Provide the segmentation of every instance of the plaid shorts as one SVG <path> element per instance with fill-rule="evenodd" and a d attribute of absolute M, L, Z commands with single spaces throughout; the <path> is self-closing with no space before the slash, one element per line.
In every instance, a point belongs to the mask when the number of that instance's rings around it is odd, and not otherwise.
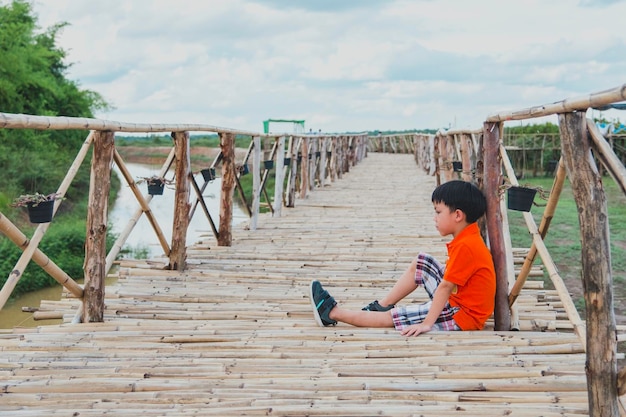
<path fill-rule="evenodd" d="M 425 253 L 420 253 L 417 257 L 416 264 L 415 281 L 417 285 L 422 285 L 430 298 L 430 301 L 420 304 L 397 307 L 391 310 L 394 325 L 397 330 L 401 330 L 410 325 L 421 323 L 426 317 L 431 307 L 434 294 L 443 277 L 444 269 L 442 265 L 432 256 Z M 433 330 L 461 330 L 455 322 L 453 318 L 454 314 L 459 311 L 459 307 L 453 307 L 446 303 L 446 305 L 433 326 Z"/>

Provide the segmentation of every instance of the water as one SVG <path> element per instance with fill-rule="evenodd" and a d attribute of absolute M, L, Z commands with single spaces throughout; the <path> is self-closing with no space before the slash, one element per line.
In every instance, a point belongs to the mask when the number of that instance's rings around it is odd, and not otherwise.
<path fill-rule="evenodd" d="M 46 324 L 57 324 L 63 320 L 42 320 L 36 321 L 32 318 L 32 314 L 22 312 L 22 306 L 31 307 L 38 307 L 41 300 L 57 300 L 61 298 L 62 287 L 59 285 L 32 292 L 8 302 L 0 312 L 0 329 L 8 329 L 16 326 L 25 327 L 33 327 Z M 163 252 L 156 235 L 152 227 L 144 215 L 142 215 L 129 236 L 123 248 L 131 250 L 131 258 L 133 253 L 142 253 L 148 257 L 158 256 Z M 139 207 L 134 195 L 115 167 L 122 182 L 118 197 L 109 215 L 109 223 L 114 233 L 120 233 Z M 171 240 L 175 191 L 166 187 L 162 196 L 154 196 L 150 204 L 151 209 L 167 241 L 171 244 Z M 199 204 L 189 226 L 187 244 L 192 245 L 201 239 L 214 238 L 209 222 Z M 208 209 L 216 226 L 219 227 L 219 211 L 221 184 L 221 179 L 217 178 L 206 187 L 203 195 Z M 158 174 L 158 169 L 147 165 L 139 164 L 126 164 L 133 178 L 137 180 L 142 177 L 147 177 Z M 236 205 L 233 210 L 233 226 L 248 220 L 248 216 Z M 199 173 L 195 178 L 199 186 L 205 182 Z M 141 191 L 146 194 L 146 184 L 139 185 Z M 191 202 L 195 201 L 195 192 L 192 187 L 192 195 Z M 170 173 L 166 178 L 172 178 Z M 108 284 L 113 282 L 108 278 Z"/>
<path fill-rule="evenodd" d="M 158 256 L 163 253 L 155 232 L 146 217 L 142 215 L 127 240 L 124 248 L 147 253 L 147 257 Z M 118 198 L 109 216 L 111 228 L 114 233 L 120 233 L 139 207 L 134 195 L 125 181 L 118 172 L 122 183 Z M 162 196 L 154 196 L 150 204 L 151 209 L 167 241 L 171 244 L 172 227 L 175 204 L 174 200 L 175 190 L 166 186 Z M 188 227 L 187 245 L 192 245 L 207 236 L 214 238 L 209 221 L 199 204 Z M 205 202 L 215 225 L 219 228 L 219 218 L 221 182 L 221 177 L 208 184 L 203 193 Z M 135 180 L 144 177 L 158 175 L 158 168 L 142 164 L 125 164 Z M 233 225 L 237 225 L 244 221 L 248 220 L 248 216 L 236 205 L 233 210 Z M 198 186 L 204 183 L 201 173 L 195 176 Z M 191 195 L 191 203 L 195 202 L 196 194 L 192 186 Z M 139 185 L 141 191 L 146 194 L 146 185 L 143 183 Z M 171 173 L 165 178 L 172 178 Z"/>

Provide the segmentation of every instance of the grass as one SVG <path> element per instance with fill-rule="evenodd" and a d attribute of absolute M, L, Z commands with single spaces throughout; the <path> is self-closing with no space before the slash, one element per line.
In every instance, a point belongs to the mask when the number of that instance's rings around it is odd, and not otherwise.
<path fill-rule="evenodd" d="M 578 213 L 569 181 L 566 181 L 547 235 L 545 239 L 546 246 L 558 269 L 582 317 L 584 318 L 584 303 L 581 272 L 582 270 L 580 232 Z M 626 197 L 612 179 L 607 176 L 603 180 L 607 201 L 609 220 L 612 274 L 616 315 L 626 313 L 626 289 L 623 285 L 626 280 L 626 230 L 623 226 L 626 222 Z M 508 214 L 512 243 L 514 247 L 531 247 L 532 241 L 521 212 L 508 210 Z M 524 185 L 539 186 L 548 191 L 552 188 L 553 178 L 533 178 L 519 182 Z M 533 206 L 531 212 L 538 226 L 541 221 L 543 207 Z M 553 288 L 548 276 L 544 277 L 549 288 Z M 537 196 L 534 203 L 541 204 L 546 203 Z M 541 262 L 538 256 L 535 262 Z"/>

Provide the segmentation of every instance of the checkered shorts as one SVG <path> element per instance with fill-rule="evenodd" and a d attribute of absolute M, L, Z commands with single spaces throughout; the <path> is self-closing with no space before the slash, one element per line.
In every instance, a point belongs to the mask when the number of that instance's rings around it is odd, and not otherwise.
<path fill-rule="evenodd" d="M 394 325 L 397 330 L 401 330 L 410 325 L 421 323 L 426 317 L 431 307 L 433 298 L 435 291 L 443 278 L 444 268 L 435 258 L 425 253 L 420 253 L 417 257 L 416 264 L 415 281 L 417 285 L 422 285 L 430 298 L 430 301 L 420 304 L 397 307 L 391 310 Z M 461 330 L 455 322 L 453 318 L 454 314 L 459 311 L 459 307 L 453 307 L 446 303 L 446 305 L 433 326 L 433 330 Z"/>

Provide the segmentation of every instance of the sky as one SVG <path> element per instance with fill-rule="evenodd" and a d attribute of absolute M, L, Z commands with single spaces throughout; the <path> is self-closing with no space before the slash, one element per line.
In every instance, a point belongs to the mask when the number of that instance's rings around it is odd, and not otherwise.
<path fill-rule="evenodd" d="M 57 45 L 67 52 L 68 77 L 84 88 L 100 93 L 113 109 L 95 114 L 97 118 L 134 123 L 198 123 L 254 132 L 263 130 L 263 119 L 305 119 L 305 131 L 341 132 L 455 128 L 479 129 L 488 115 L 541 105 L 618 87 L 626 83 L 626 0 L 160 0 L 31 0 L 41 29 L 63 22 L 69 24 L 59 33 Z M 601 112 L 589 110 L 588 115 L 626 121 L 626 113 L 615 110 Z M 271 131 L 293 132 L 292 124 L 273 125 Z M 547 119 L 530 119 L 523 124 L 542 123 Z"/>

